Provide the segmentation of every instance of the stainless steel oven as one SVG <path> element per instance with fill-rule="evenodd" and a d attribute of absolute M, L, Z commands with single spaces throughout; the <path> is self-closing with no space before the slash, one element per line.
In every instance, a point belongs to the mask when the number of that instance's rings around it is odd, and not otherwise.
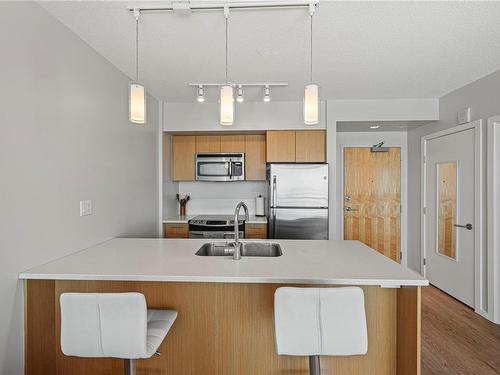
<path fill-rule="evenodd" d="M 245 153 L 196 153 L 196 180 L 203 181 L 240 181 L 245 179 Z"/>
<path fill-rule="evenodd" d="M 203 216 L 198 216 L 188 221 L 189 229 L 189 238 L 224 239 L 234 239 L 234 217 L 223 215 L 205 215 Z M 239 234 L 240 238 L 244 238 L 244 225 L 245 221 L 239 218 L 238 223 Z"/>

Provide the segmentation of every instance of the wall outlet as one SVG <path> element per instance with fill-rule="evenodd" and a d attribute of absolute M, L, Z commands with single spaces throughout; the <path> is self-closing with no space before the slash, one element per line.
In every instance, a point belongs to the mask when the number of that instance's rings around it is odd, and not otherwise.
<path fill-rule="evenodd" d="M 458 124 L 465 124 L 470 122 L 471 120 L 471 108 L 469 107 L 458 112 L 457 116 L 458 122 Z"/>
<path fill-rule="evenodd" d="M 92 200 L 82 200 L 84 201 L 80 201 L 80 216 L 83 216 L 92 215 L 93 210 L 92 209 Z"/>

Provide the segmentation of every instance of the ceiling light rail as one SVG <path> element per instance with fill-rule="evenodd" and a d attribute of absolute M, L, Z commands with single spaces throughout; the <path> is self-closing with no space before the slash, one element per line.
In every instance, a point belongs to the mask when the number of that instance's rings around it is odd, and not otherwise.
<path fill-rule="evenodd" d="M 225 82 L 223 83 L 189 83 L 188 86 L 197 88 L 197 93 L 196 97 L 197 101 L 201 103 L 205 101 L 205 93 L 204 89 L 207 87 L 217 87 L 223 89 L 224 87 L 237 90 L 236 101 L 240 103 L 244 102 L 244 98 L 243 87 L 262 87 L 264 92 L 263 99 L 264 102 L 271 102 L 270 89 L 272 87 L 285 87 L 289 85 L 286 83 L 239 83 Z M 230 100 L 233 101 L 234 97 Z M 230 105 L 231 103 L 227 104 Z"/>
<path fill-rule="evenodd" d="M 201 82 L 199 83 L 189 83 L 188 86 L 192 86 L 197 87 L 201 86 L 206 87 L 211 87 L 209 86 L 216 87 L 221 86 L 226 84 L 235 87 L 235 88 L 239 86 L 248 87 L 252 86 L 256 87 L 261 86 L 261 87 L 270 86 L 276 87 L 280 86 L 283 87 L 288 86 L 288 83 L 265 83 L 267 82 L 261 83 L 234 83 L 230 82 L 226 83 L 225 82 L 217 83 L 205 83 Z"/>
<path fill-rule="evenodd" d="M 193 1 L 172 1 L 170 6 L 146 5 L 131 5 L 127 6 L 127 9 L 132 12 L 136 10 L 143 12 L 163 12 L 161 11 L 172 12 L 179 11 L 183 12 L 188 11 L 209 11 L 229 9 L 234 10 L 250 10 L 273 9 L 279 9 L 310 8 L 313 6 L 318 4 L 320 0 L 299 1 L 295 1 L 269 1 L 264 4 L 260 1 L 221 2 Z"/>

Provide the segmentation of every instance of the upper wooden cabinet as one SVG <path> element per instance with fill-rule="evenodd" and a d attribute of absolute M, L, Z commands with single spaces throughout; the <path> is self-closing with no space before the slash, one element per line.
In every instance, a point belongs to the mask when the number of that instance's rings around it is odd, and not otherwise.
<path fill-rule="evenodd" d="M 302 131 L 267 131 L 267 144 L 266 148 L 267 162 L 326 162 L 326 132 L 323 130 L 306 130 Z"/>
<path fill-rule="evenodd" d="M 262 134 L 257 134 L 255 135 L 245 135 L 245 176 L 246 180 L 266 180 L 266 135 Z"/>
<path fill-rule="evenodd" d="M 195 157 L 196 147 L 195 136 L 173 135 L 172 138 L 172 180 L 177 181 L 191 181 L 195 179 Z"/>
<path fill-rule="evenodd" d="M 306 131 L 297 131 L 295 136 L 296 144 L 296 162 L 326 162 L 326 139 L 324 130 L 310 130 Z"/>
<path fill-rule="evenodd" d="M 296 146 L 296 131 L 268 131 L 266 134 L 266 158 L 267 162 L 295 162 Z"/>
<path fill-rule="evenodd" d="M 322 130 L 310 130 L 290 131 L 269 131 L 265 134 L 241 134 L 219 135 L 206 134 L 194 135 L 172 135 L 172 180 L 177 181 L 195 181 L 195 154 L 206 152 L 245 152 L 245 180 L 261 181 L 266 179 L 266 162 L 315 162 L 319 163 L 326 162 L 326 132 Z"/>
<path fill-rule="evenodd" d="M 220 152 L 234 152 L 245 153 L 245 135 L 222 135 L 220 138 Z"/>
<path fill-rule="evenodd" d="M 196 153 L 208 152 L 206 153 L 213 152 L 221 152 L 221 136 L 217 135 L 196 135 Z"/>

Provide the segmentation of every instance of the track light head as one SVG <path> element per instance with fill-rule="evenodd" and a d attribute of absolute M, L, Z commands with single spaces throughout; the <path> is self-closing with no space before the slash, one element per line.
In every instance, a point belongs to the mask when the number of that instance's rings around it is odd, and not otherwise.
<path fill-rule="evenodd" d="M 270 90 L 269 85 L 265 85 L 264 90 L 264 94 L 263 101 L 266 102 L 270 102 L 271 100 L 270 94 Z"/>
<path fill-rule="evenodd" d="M 197 101 L 201 103 L 205 101 L 204 93 L 202 84 L 198 86 L 197 95 Z"/>
<path fill-rule="evenodd" d="M 243 89 L 242 85 L 238 85 L 237 90 L 237 94 L 236 101 L 240 103 L 244 102 Z"/>

